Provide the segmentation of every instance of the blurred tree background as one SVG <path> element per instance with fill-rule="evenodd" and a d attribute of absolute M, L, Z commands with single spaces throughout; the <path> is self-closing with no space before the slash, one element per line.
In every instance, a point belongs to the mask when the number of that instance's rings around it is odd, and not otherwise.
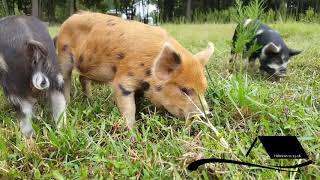
<path fill-rule="evenodd" d="M 234 22 L 233 16 L 237 13 L 234 7 L 235 3 L 235 0 L 1 0 L 0 9 L 0 16 L 17 15 L 23 14 L 36 16 L 43 20 L 52 23 L 61 23 L 68 17 L 79 10 L 87 10 L 118 15 L 125 14 L 128 19 L 135 19 L 147 22 L 152 17 L 154 22 L 166 22 L 183 23 L 187 22 L 196 23 L 214 22 L 223 23 Z M 264 15 L 262 19 L 269 22 L 280 21 L 295 21 L 320 22 L 320 0 L 264 0 Z M 146 8 L 150 4 L 157 8 L 156 10 L 148 12 L 150 8 Z M 242 0 L 243 4 L 246 5 L 253 0 Z M 137 11 L 144 14 L 143 16 L 138 16 Z"/>

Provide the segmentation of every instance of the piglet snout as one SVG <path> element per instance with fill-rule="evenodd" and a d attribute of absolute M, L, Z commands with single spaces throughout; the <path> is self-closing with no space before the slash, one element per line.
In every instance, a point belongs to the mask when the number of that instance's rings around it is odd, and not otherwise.
<path fill-rule="evenodd" d="M 287 70 L 284 68 L 283 68 L 279 70 L 279 73 L 282 74 L 286 74 Z"/>
<path fill-rule="evenodd" d="M 41 72 L 36 72 L 32 77 L 32 83 L 35 88 L 39 90 L 44 90 L 49 88 L 50 84 L 48 77 Z"/>

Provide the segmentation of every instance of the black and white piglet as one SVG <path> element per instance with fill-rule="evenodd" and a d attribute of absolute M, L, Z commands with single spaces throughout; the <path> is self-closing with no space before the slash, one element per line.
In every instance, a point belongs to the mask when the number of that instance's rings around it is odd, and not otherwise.
<path fill-rule="evenodd" d="M 66 116 L 65 114 L 66 102 L 63 94 L 64 82 L 63 77 L 60 73 L 60 70 L 54 45 L 46 27 L 42 22 L 34 17 L 24 16 L 10 16 L 0 20 L 0 81 L 4 91 L 4 93 L 20 114 L 20 127 L 22 132 L 26 137 L 30 137 L 34 135 L 34 131 L 32 127 L 33 107 L 37 97 L 41 94 L 47 94 L 50 100 L 54 119 L 59 127 L 64 124 Z"/>
<path fill-rule="evenodd" d="M 247 43 L 246 46 L 247 50 L 253 45 L 255 40 L 259 48 L 255 52 L 250 55 L 249 59 L 249 63 L 254 63 L 257 58 L 260 62 L 260 70 L 267 72 L 270 76 L 282 77 L 286 76 L 287 66 L 291 57 L 297 55 L 301 53 L 301 51 L 296 50 L 288 48 L 284 41 L 278 32 L 272 29 L 268 26 L 257 20 L 248 19 L 244 21 L 244 30 L 250 26 L 256 29 L 256 33 L 252 41 Z M 231 51 L 232 57 L 234 54 L 235 43 L 238 38 L 239 24 L 235 31 L 233 38 L 233 46 Z"/>

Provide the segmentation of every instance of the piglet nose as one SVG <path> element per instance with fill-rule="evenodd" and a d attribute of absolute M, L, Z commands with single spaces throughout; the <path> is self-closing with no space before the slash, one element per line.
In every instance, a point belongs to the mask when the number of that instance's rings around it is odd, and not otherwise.
<path fill-rule="evenodd" d="M 206 117 L 208 118 L 212 118 L 213 117 L 213 113 L 212 115 L 211 111 L 207 111 L 205 114 Z"/>
<path fill-rule="evenodd" d="M 285 74 L 287 71 L 287 69 L 283 68 L 278 71 L 282 74 Z"/>
<path fill-rule="evenodd" d="M 35 88 L 41 90 L 47 89 L 50 85 L 50 84 L 49 80 L 47 76 L 40 72 L 38 72 L 34 74 L 32 78 L 32 83 Z"/>
<path fill-rule="evenodd" d="M 213 117 L 213 114 L 212 113 L 207 111 L 208 112 L 204 112 L 206 113 L 200 116 L 201 121 L 202 120 L 206 120 L 208 117 L 209 119 Z"/>
<path fill-rule="evenodd" d="M 40 85 L 42 86 L 40 87 L 45 87 L 46 83 L 46 81 L 47 80 L 43 79 Z"/>

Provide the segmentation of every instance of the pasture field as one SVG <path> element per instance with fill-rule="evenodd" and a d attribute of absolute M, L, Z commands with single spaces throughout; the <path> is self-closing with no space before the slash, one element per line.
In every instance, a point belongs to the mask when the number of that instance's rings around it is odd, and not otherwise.
<path fill-rule="evenodd" d="M 126 131 L 118 110 L 114 103 L 111 90 L 107 85 L 95 85 L 92 98 L 84 98 L 80 88 L 79 78 L 74 74 L 72 100 L 67 110 L 68 127 L 60 131 L 56 131 L 45 101 L 39 103 L 37 110 L 38 120 L 34 119 L 34 125 L 37 135 L 36 141 L 26 143 L 19 130 L 17 115 L 5 99 L 1 90 L 0 100 L 0 179 L 47 179 L 51 178 L 64 179 L 202 179 L 319 179 L 320 173 L 320 24 L 287 23 L 286 24 L 273 24 L 272 26 L 281 33 L 290 47 L 304 50 L 302 54 L 295 57 L 289 65 L 289 76 L 279 81 L 273 81 L 253 70 L 246 72 L 229 73 L 230 41 L 236 24 L 226 24 L 178 25 L 166 24 L 162 26 L 170 32 L 185 47 L 195 53 L 206 46 L 209 40 L 215 44 L 216 50 L 207 68 L 208 81 L 209 85 L 206 97 L 210 106 L 214 109 L 212 118 L 208 120 L 197 120 L 190 122 L 176 119 L 164 111 L 154 108 L 149 102 L 142 100 L 139 104 L 139 119 L 134 130 L 130 132 Z M 244 155 L 257 135 L 296 135 L 314 164 L 301 168 L 299 173 L 282 172 L 234 165 L 214 164 L 203 166 L 194 172 L 189 172 L 186 168 L 189 163 L 196 159 L 213 157 L 238 160 L 267 165 L 287 165 L 299 163 L 301 160 L 271 160 L 263 148 L 261 144 L 255 146 L 248 158 Z M 56 35 L 59 27 L 50 27 L 50 32 L 52 36 Z M 221 137 L 229 144 L 229 149 L 221 144 Z M 221 133 L 218 137 L 214 132 L 213 126 Z"/>

